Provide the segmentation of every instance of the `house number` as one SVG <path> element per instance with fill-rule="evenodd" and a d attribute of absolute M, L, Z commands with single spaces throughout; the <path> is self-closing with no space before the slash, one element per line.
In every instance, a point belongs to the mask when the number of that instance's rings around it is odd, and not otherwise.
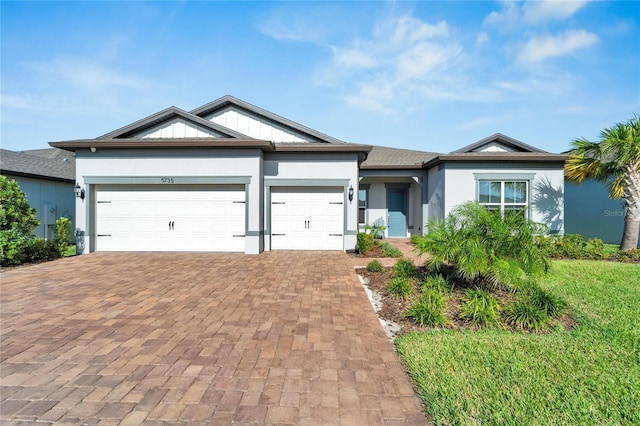
<path fill-rule="evenodd" d="M 172 177 L 161 177 L 161 183 L 166 184 L 173 184 L 174 182 L 174 178 Z"/>

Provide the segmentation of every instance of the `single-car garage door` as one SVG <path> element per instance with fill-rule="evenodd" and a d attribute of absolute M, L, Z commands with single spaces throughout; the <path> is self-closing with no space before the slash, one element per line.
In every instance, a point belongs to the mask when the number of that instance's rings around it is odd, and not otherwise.
<path fill-rule="evenodd" d="M 219 187 L 204 189 L 200 187 L 165 187 L 147 186 L 125 187 L 98 187 L 96 191 L 96 251 L 212 251 L 245 252 L 245 193 L 243 187 Z"/>
<path fill-rule="evenodd" d="M 342 188 L 271 188 L 271 249 L 276 250 L 282 249 L 289 250 L 343 250 L 344 208 L 344 192 Z"/>

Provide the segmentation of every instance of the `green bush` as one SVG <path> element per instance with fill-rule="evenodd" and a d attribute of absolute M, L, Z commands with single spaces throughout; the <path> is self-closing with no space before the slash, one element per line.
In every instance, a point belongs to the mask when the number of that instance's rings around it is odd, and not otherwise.
<path fill-rule="evenodd" d="M 438 274 L 427 277 L 425 281 L 422 284 L 422 291 L 425 292 L 429 290 L 435 290 L 446 294 L 453 292 L 453 284 L 448 281 L 442 274 Z"/>
<path fill-rule="evenodd" d="M 418 324 L 424 326 L 432 326 L 445 325 L 447 321 L 445 314 L 445 303 L 444 296 L 440 292 L 432 290 L 428 290 L 422 294 L 420 298 L 409 307 L 405 315 L 410 318 Z"/>
<path fill-rule="evenodd" d="M 463 303 L 459 317 L 464 320 L 469 321 L 474 324 L 482 327 L 497 323 L 500 311 L 497 299 L 487 291 L 480 288 L 466 290 L 466 296 L 467 300 Z"/>
<path fill-rule="evenodd" d="M 586 259 L 601 259 L 605 256 L 603 240 L 597 238 L 593 238 L 586 241 L 583 236 L 576 234 L 568 234 L 562 236 L 558 235 L 543 237 L 541 236 L 536 239 L 536 245 L 549 256 L 555 258 Z"/>
<path fill-rule="evenodd" d="M 397 261 L 392 270 L 394 277 L 415 278 L 417 275 L 417 268 L 412 261 L 408 259 L 402 258 Z"/>
<path fill-rule="evenodd" d="M 427 264 L 430 270 L 439 270 L 451 264 L 461 277 L 470 281 L 479 280 L 488 285 L 513 290 L 523 286 L 533 276 L 546 273 L 550 265 L 547 253 L 534 243 L 535 236 L 547 233 L 549 229 L 544 225 L 530 221 L 520 214 L 507 214 L 504 218 L 498 213 L 489 211 L 477 203 L 469 202 L 458 207 L 443 221 L 429 223 L 429 234 L 416 239 L 419 252 L 431 254 Z"/>
<path fill-rule="evenodd" d="M 380 246 L 385 257 L 391 257 L 395 258 L 402 257 L 402 252 L 397 248 L 393 246 L 386 242 L 381 242 Z"/>
<path fill-rule="evenodd" d="M 68 218 L 62 217 L 57 220 L 55 225 L 56 233 L 55 242 L 58 248 L 58 250 L 61 256 L 65 254 L 72 238 L 71 222 Z"/>
<path fill-rule="evenodd" d="M 39 221 L 36 217 L 36 211 L 28 203 L 25 195 L 15 180 L 9 180 L 4 176 L 0 176 L 0 263 L 4 266 L 22 264 L 25 257 L 23 252 L 27 244 L 34 239 L 33 233 L 33 229 L 39 225 Z"/>
<path fill-rule="evenodd" d="M 377 260 L 373 260 L 367 264 L 367 270 L 370 272 L 384 272 L 385 270 L 384 266 Z"/>
<path fill-rule="evenodd" d="M 549 317 L 555 317 L 559 316 L 568 304 L 561 298 L 548 291 L 543 289 L 536 285 L 529 288 L 526 292 L 533 306 L 540 310 L 544 311 Z"/>
<path fill-rule="evenodd" d="M 356 248 L 359 254 L 364 254 L 373 249 L 375 245 L 374 242 L 374 235 L 365 233 L 357 233 L 357 243 Z"/>
<path fill-rule="evenodd" d="M 44 260 L 52 260 L 61 257 L 62 255 L 59 251 L 59 245 L 54 241 L 48 241 L 38 238 L 34 238 L 27 241 L 22 248 L 23 259 L 23 263 L 34 262 Z"/>
<path fill-rule="evenodd" d="M 517 300 L 505 310 L 504 316 L 507 323 L 512 326 L 518 329 L 537 331 L 543 328 L 549 320 L 547 313 L 543 310 L 537 307 L 530 298 L 525 297 Z"/>
<path fill-rule="evenodd" d="M 405 299 L 407 299 L 412 292 L 413 287 L 413 283 L 411 279 L 406 277 L 394 277 L 389 280 L 387 291 L 395 297 Z"/>
<path fill-rule="evenodd" d="M 617 260 L 621 262 L 627 262 L 629 263 L 640 262 L 640 248 L 638 249 L 634 249 L 621 251 L 617 252 L 616 257 Z"/>

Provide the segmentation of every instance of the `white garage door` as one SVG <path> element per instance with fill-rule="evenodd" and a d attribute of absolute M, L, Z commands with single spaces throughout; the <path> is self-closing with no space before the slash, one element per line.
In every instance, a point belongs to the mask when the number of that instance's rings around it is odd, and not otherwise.
<path fill-rule="evenodd" d="M 116 189 L 97 189 L 96 194 L 96 251 L 210 251 L 245 252 L 245 191 L 235 188 L 208 190 L 181 188 L 124 188 L 120 187 Z"/>
<path fill-rule="evenodd" d="M 272 188 L 271 197 L 271 248 L 275 250 L 281 249 L 294 250 L 343 250 L 344 206 L 344 193 L 342 188 L 325 188 L 321 189 L 299 188 Z"/>

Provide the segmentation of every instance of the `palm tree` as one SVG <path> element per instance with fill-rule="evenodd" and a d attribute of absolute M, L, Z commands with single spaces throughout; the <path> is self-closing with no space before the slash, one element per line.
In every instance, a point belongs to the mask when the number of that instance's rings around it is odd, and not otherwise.
<path fill-rule="evenodd" d="M 635 116 L 626 122 L 616 124 L 601 131 L 599 142 L 592 142 L 585 139 L 575 139 L 572 143 L 573 148 L 565 166 L 565 172 L 567 179 L 579 183 L 583 182 L 586 178 L 590 178 L 608 183 L 610 198 L 615 199 L 622 198 L 624 207 L 624 228 L 620 250 L 628 250 L 637 248 L 640 225 L 640 116 Z"/>

